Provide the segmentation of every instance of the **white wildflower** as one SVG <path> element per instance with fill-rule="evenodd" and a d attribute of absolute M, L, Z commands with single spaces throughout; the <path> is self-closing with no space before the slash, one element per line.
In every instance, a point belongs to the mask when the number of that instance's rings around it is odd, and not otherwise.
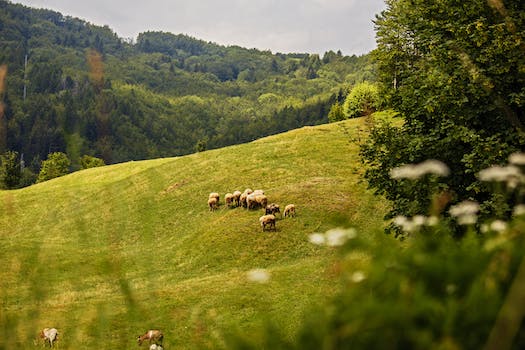
<path fill-rule="evenodd" d="M 450 172 L 448 167 L 442 162 L 437 160 L 431 159 L 432 160 L 427 160 L 419 164 L 418 167 L 420 171 L 423 175 L 427 174 L 431 174 L 439 176 L 444 177 L 448 176 Z"/>
<path fill-rule="evenodd" d="M 520 169 L 515 166 L 511 165 L 509 166 L 492 166 L 486 169 L 481 170 L 478 174 L 479 180 L 487 182 L 493 181 L 498 182 L 507 182 L 514 179 L 518 179 L 522 177 Z"/>
<path fill-rule="evenodd" d="M 397 215 L 393 220 L 393 222 L 396 226 L 403 227 L 408 221 L 407 217 L 401 215 Z"/>
<path fill-rule="evenodd" d="M 252 282 L 260 283 L 265 284 L 263 283 L 268 283 L 270 279 L 270 273 L 265 269 L 253 269 L 247 272 L 247 279 Z"/>
<path fill-rule="evenodd" d="M 327 231 L 325 235 L 326 237 L 326 244 L 329 246 L 340 246 L 344 244 L 347 240 L 352 239 L 356 237 L 356 233 L 355 229 L 347 229 L 335 228 L 337 229 L 332 229 Z"/>
<path fill-rule="evenodd" d="M 420 177 L 420 173 L 417 170 L 415 166 L 411 164 L 407 164 L 399 167 L 394 168 L 390 170 L 390 177 L 393 179 L 401 179 L 405 178 L 410 179 L 416 179 Z"/>
<path fill-rule="evenodd" d="M 507 224 L 505 221 L 499 220 L 495 220 L 490 224 L 490 228 L 492 231 L 499 232 L 505 231 L 507 228 Z"/>
<path fill-rule="evenodd" d="M 396 179 L 401 179 L 405 178 L 410 179 L 417 179 L 424 176 L 424 175 L 431 174 L 439 176 L 448 176 L 450 171 L 448 167 L 442 162 L 437 160 L 427 160 L 421 163 L 417 164 L 408 164 L 398 167 L 391 169 L 390 174 L 391 178 Z"/>
<path fill-rule="evenodd" d="M 324 245 L 326 242 L 326 238 L 324 234 L 318 233 L 314 233 L 310 235 L 309 236 L 309 241 L 314 244 L 319 245 Z"/>
<path fill-rule="evenodd" d="M 518 204 L 520 205 L 515 206 L 513 210 L 513 216 L 520 216 L 525 214 L 525 204 Z"/>
<path fill-rule="evenodd" d="M 412 221 L 414 225 L 419 227 L 424 225 L 426 222 L 426 217 L 422 215 L 417 215 L 412 218 Z"/>
<path fill-rule="evenodd" d="M 466 200 L 450 207 L 449 212 L 451 216 L 458 217 L 470 215 L 474 215 L 480 210 L 478 202 Z"/>
<path fill-rule="evenodd" d="M 460 225 L 472 225 L 476 223 L 477 221 L 477 215 L 473 214 L 466 214 L 468 215 L 463 215 L 458 217 L 458 220 L 457 220 Z"/>
<path fill-rule="evenodd" d="M 435 226 L 439 224 L 439 218 L 436 216 L 431 216 L 427 218 L 426 223 L 427 226 Z"/>
<path fill-rule="evenodd" d="M 353 273 L 351 277 L 352 282 L 357 283 L 363 282 L 362 281 L 367 278 L 366 277 L 365 274 L 361 271 L 357 271 Z"/>
<path fill-rule="evenodd" d="M 510 164 L 521 165 L 525 165 L 525 153 L 517 152 L 512 154 L 509 157 L 509 162 Z"/>

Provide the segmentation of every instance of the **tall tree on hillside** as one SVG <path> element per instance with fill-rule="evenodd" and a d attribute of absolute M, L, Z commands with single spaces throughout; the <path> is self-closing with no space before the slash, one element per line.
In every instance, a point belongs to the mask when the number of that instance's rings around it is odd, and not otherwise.
<path fill-rule="evenodd" d="M 50 154 L 49 153 L 47 160 L 43 161 L 41 169 L 37 179 L 37 183 L 42 182 L 58 177 L 65 175 L 69 173 L 69 169 L 71 162 L 65 153 L 59 152 L 55 152 Z"/>
<path fill-rule="evenodd" d="M 405 118 L 402 127 L 385 126 L 376 128 L 369 142 L 362 149 L 363 158 L 370 167 L 366 174 L 370 185 L 379 193 L 386 195 L 394 204 L 392 215 L 401 214 L 409 215 L 426 214 L 431 201 L 426 190 L 421 190 L 421 182 L 417 184 L 393 180 L 388 176 L 391 169 L 405 163 L 417 163 L 427 159 L 437 159 L 447 163 L 452 173 L 440 186 L 452 202 L 469 198 L 478 200 L 486 212 L 494 211 L 496 201 L 476 176 L 480 170 L 494 164 L 504 164 L 511 153 L 523 150 L 525 144 L 525 3 L 521 0 L 472 0 L 468 1 L 386 0 L 387 8 L 375 20 L 378 47 L 375 51 L 383 92 L 392 107 Z"/>

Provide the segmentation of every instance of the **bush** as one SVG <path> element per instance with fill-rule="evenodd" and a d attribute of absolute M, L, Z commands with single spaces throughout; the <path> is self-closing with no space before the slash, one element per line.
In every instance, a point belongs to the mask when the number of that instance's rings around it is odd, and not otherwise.
<path fill-rule="evenodd" d="M 358 84 L 351 90 L 344 103 L 343 107 L 344 115 L 348 118 L 354 118 L 369 115 L 376 111 L 379 105 L 379 95 L 377 86 L 368 82 L 364 82 Z"/>
<path fill-rule="evenodd" d="M 70 160 L 65 153 L 59 152 L 56 152 L 49 154 L 47 160 L 43 161 L 41 169 L 37 179 L 37 183 L 42 182 L 58 177 L 65 175 L 69 172 L 69 168 L 71 164 Z"/>
<path fill-rule="evenodd" d="M 85 155 L 81 157 L 80 161 L 81 165 L 81 169 L 85 169 L 102 166 L 106 165 L 103 159 L 87 155 Z"/>

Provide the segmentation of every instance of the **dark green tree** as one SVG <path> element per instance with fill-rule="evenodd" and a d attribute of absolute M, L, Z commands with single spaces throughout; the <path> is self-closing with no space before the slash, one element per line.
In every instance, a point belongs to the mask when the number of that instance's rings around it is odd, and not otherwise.
<path fill-rule="evenodd" d="M 335 122 L 340 121 L 346 119 L 344 114 L 342 105 L 338 102 L 335 102 L 331 107 L 329 112 L 328 115 L 328 120 L 331 122 Z"/>
<path fill-rule="evenodd" d="M 50 154 L 49 153 L 47 160 L 43 161 L 41 169 L 37 179 L 37 183 L 43 182 L 51 179 L 65 175 L 69 173 L 69 169 L 71 162 L 65 153 L 59 152 L 55 152 Z"/>
<path fill-rule="evenodd" d="M 103 159 L 87 155 L 85 155 L 81 157 L 80 161 L 81 169 L 86 169 L 95 167 L 104 166 L 105 164 L 104 160 Z"/>
<path fill-rule="evenodd" d="M 21 170 L 18 153 L 14 151 L 8 151 L 0 156 L 0 188 L 5 189 L 13 189 L 18 187 L 20 182 L 21 176 Z"/>
<path fill-rule="evenodd" d="M 374 53 L 378 67 L 383 96 L 387 97 L 389 104 L 405 118 L 402 127 L 386 126 L 376 129 L 362 153 L 364 161 L 370 166 L 366 174 L 371 187 L 394 203 L 393 214 L 402 213 L 406 215 L 425 214 L 429 205 L 409 205 L 416 202 L 424 203 L 427 191 L 407 190 L 406 186 L 399 185 L 387 175 L 392 168 L 407 163 L 416 163 L 429 159 L 439 159 L 450 167 L 451 173 L 442 186 L 449 194 L 452 202 L 468 198 L 477 199 L 486 212 L 491 212 L 495 203 L 484 184 L 480 183 L 475 174 L 491 164 L 504 164 L 511 153 L 523 150 L 525 143 L 525 35 L 525 2 L 518 0 L 498 1 L 474 0 L 467 3 L 458 1 L 386 0 L 387 9 L 375 20 L 378 46 Z"/>

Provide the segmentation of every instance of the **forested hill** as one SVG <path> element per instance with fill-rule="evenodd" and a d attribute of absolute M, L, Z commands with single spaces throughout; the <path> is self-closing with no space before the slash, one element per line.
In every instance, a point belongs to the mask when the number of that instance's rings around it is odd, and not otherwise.
<path fill-rule="evenodd" d="M 79 169 L 79 159 L 84 155 L 99 157 L 107 163 L 187 154 L 195 151 L 240 143 L 302 126 L 326 122 L 329 108 L 335 101 L 344 99 L 347 89 L 357 82 L 375 78 L 369 55 L 350 57 L 331 51 L 321 55 L 301 53 L 284 54 L 232 46 L 222 46 L 183 35 L 160 32 L 145 32 L 133 40 L 119 38 L 108 26 L 102 27 L 49 10 L 35 9 L 0 0 L 0 66 L 0 78 L 5 75 L 5 83 L 0 96 L 3 102 L 3 116 L 0 120 L 0 155 L 12 150 L 25 160 L 26 183 L 31 181 L 32 174 L 38 173 L 41 162 L 51 152 L 65 152 L 72 161 L 72 169 Z"/>

